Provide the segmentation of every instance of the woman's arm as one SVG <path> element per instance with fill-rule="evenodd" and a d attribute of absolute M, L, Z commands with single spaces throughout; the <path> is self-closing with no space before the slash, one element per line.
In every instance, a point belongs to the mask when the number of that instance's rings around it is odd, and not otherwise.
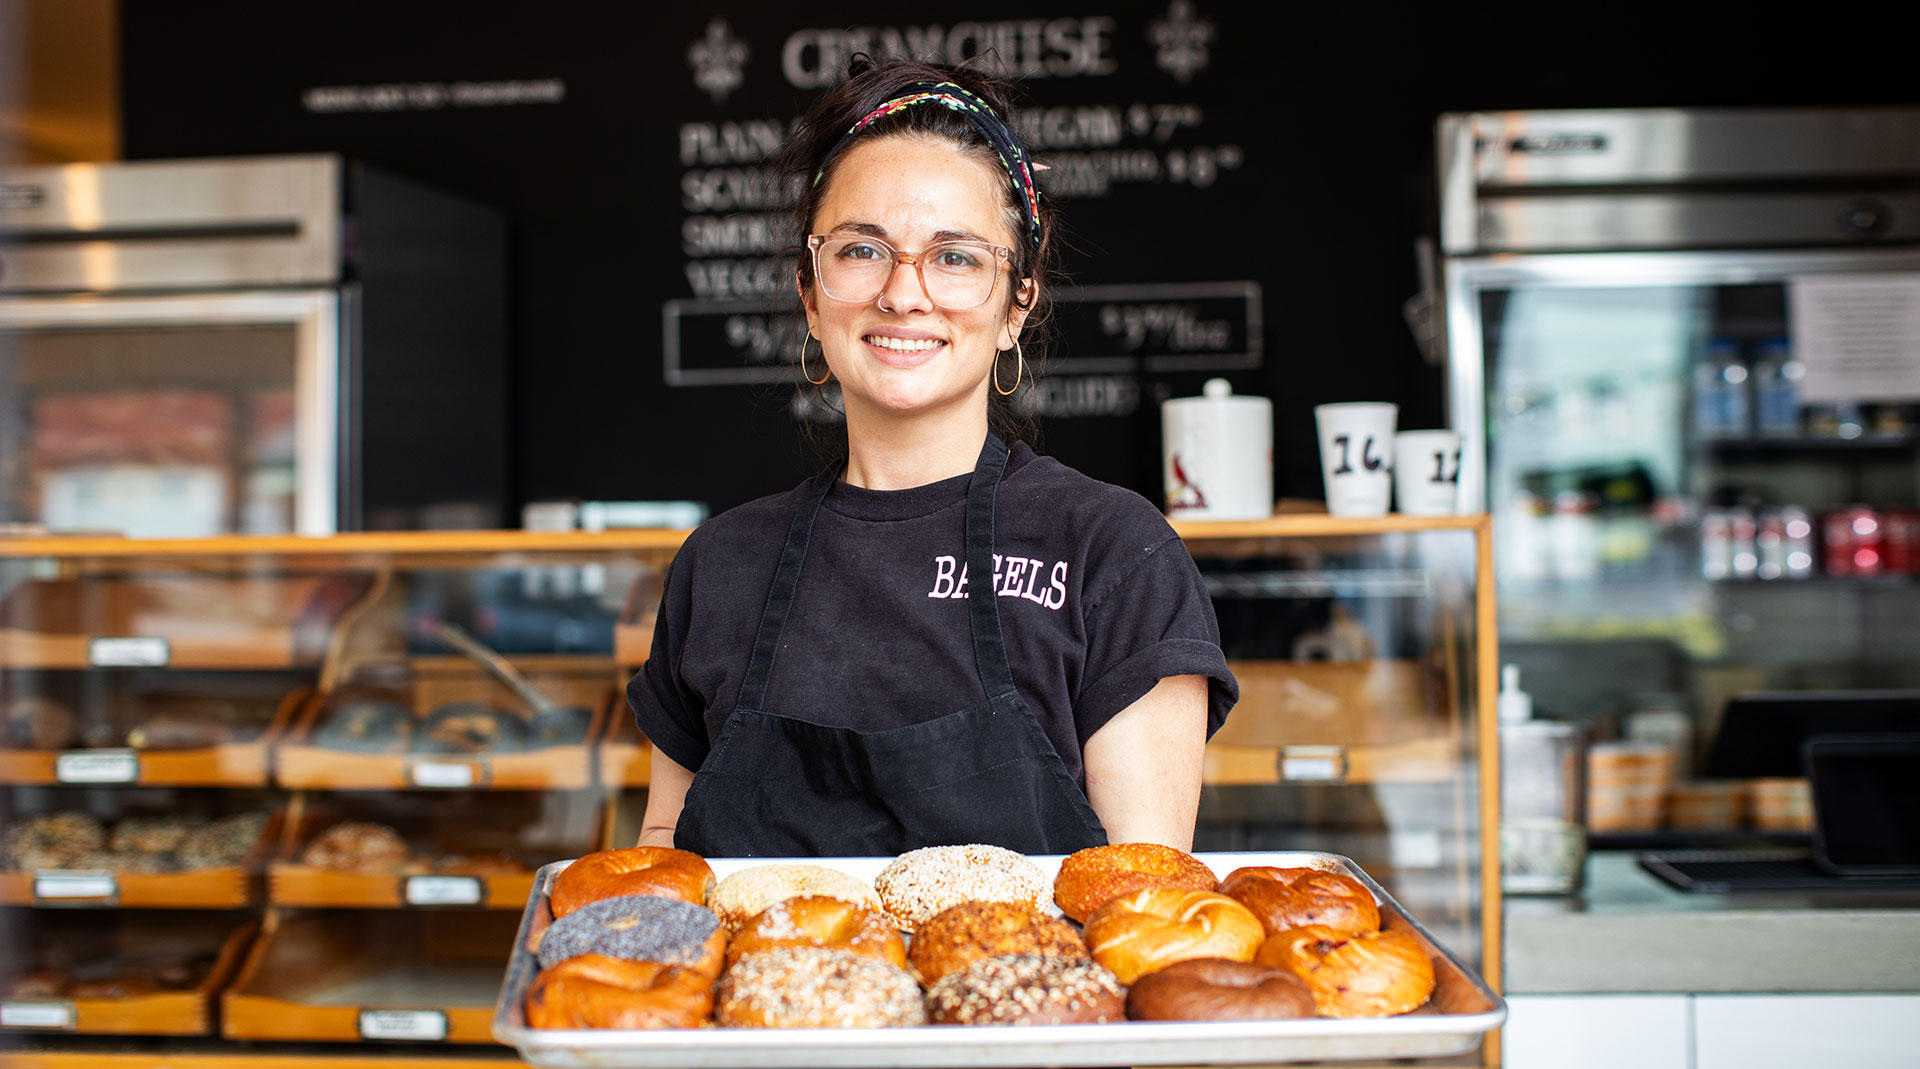
<path fill-rule="evenodd" d="M 651 753 L 648 794 L 643 820 L 643 826 L 636 845 L 672 847 L 676 827 L 693 774 L 665 755 L 656 746 Z"/>
<path fill-rule="evenodd" d="M 1200 793 L 1208 711 L 1208 678 L 1200 675 L 1165 677 L 1151 691 L 1117 714 L 1088 739 L 1083 752 L 1089 801 L 1106 829 L 1110 842 L 1152 842 L 1191 851 Z M 647 809 L 651 825 L 652 802 Z"/>

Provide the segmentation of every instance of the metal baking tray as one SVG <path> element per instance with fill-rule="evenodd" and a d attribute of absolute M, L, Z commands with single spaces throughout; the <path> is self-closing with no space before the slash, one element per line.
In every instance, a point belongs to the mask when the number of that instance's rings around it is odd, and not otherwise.
<path fill-rule="evenodd" d="M 1484 981 L 1439 943 L 1368 875 L 1342 855 L 1316 852 L 1197 853 L 1220 876 L 1245 865 L 1322 868 L 1349 874 L 1369 888 L 1381 907 L 1383 927 L 1411 929 L 1433 957 L 1438 985 L 1430 1003 L 1406 1015 L 1367 1019 L 1302 1019 L 1259 1022 L 1139 1022 L 1054 1026 L 986 1027 L 936 1026 L 902 1029 L 711 1029 L 651 1031 L 530 1029 L 525 1022 L 524 996 L 539 968 L 533 949 L 552 919 L 546 896 L 554 876 L 571 862 L 556 862 L 539 869 L 521 924 L 493 1019 L 492 1034 L 532 1065 L 557 1067 L 731 1069 L 825 1066 L 870 1067 L 1199 1065 L 1443 1057 L 1468 1052 L 1505 1021 L 1506 1006 Z M 708 859 L 720 878 L 749 866 L 785 862 L 825 865 L 871 881 L 893 858 Z M 1037 855 L 1030 857 L 1051 880 L 1062 857 Z"/>

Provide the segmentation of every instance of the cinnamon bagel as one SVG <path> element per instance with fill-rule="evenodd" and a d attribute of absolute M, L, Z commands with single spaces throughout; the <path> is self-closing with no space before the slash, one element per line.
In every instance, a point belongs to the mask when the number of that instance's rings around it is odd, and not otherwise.
<path fill-rule="evenodd" d="M 1380 927 L 1380 913 L 1371 892 L 1360 882 L 1345 874 L 1317 869 L 1257 866 L 1234 869 L 1220 884 L 1219 891 L 1247 906 L 1262 922 L 1269 935 L 1317 924 L 1343 931 L 1377 931 Z"/>

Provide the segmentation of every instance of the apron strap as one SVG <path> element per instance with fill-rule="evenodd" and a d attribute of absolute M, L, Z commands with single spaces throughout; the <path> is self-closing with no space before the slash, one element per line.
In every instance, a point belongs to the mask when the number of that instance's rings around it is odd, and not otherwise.
<path fill-rule="evenodd" d="M 791 607 L 810 541 L 811 531 L 824 498 L 839 477 L 841 466 L 835 466 L 800 503 L 794 515 L 757 630 L 749 666 L 736 701 L 738 708 L 764 709 L 764 699 L 785 620 Z"/>
<path fill-rule="evenodd" d="M 1008 461 L 1008 448 L 990 430 L 969 486 L 965 518 L 965 548 L 968 565 L 968 603 L 973 648 L 982 685 L 989 700 L 1015 692 L 1000 622 L 993 559 L 996 494 Z"/>

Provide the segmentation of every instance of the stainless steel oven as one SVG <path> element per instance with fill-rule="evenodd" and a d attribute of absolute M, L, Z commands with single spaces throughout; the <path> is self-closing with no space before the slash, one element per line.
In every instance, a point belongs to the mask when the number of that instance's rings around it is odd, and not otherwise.
<path fill-rule="evenodd" d="M 368 527 L 497 526 L 506 506 L 504 219 L 489 209 L 331 155 L 34 166 L 0 171 L 0 519 L 61 531 L 106 530 L 137 536 L 202 536 L 229 533 L 322 533 Z"/>

